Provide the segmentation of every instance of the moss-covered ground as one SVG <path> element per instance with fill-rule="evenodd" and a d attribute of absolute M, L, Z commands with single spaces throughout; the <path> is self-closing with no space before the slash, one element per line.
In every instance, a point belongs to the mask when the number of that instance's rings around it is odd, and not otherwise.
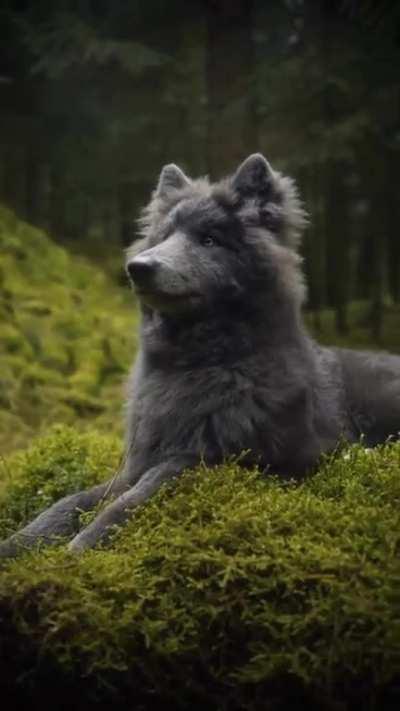
<path fill-rule="evenodd" d="M 0 693 L 10 709 L 145 710 L 153 709 L 232 711 L 276 711 L 304 709 L 311 711 L 393 711 L 400 708 L 400 444 L 388 444 L 371 452 L 360 446 L 341 451 L 322 464 L 317 474 L 298 485 L 244 470 L 234 461 L 211 471 L 201 467 L 158 493 L 115 537 L 110 546 L 75 557 L 63 545 L 7 562 L 0 571 Z M 119 290 L 98 268 L 58 247 L 43 233 L 17 220 L 11 212 L 0 208 L 0 535 L 7 536 L 61 496 L 96 484 L 118 471 L 121 461 L 123 382 L 136 347 L 136 315 L 130 292 Z M 359 303 L 349 309 L 351 338 L 341 339 L 341 345 L 371 346 L 366 305 Z M 387 306 L 381 345 L 400 352 L 400 310 Z M 322 341 L 335 342 L 332 311 L 321 312 Z"/>
<path fill-rule="evenodd" d="M 156 708 L 237 710 L 242 709 L 396 709 L 400 700 L 400 445 L 390 444 L 373 451 L 354 446 L 322 464 L 319 473 L 300 484 L 285 482 L 244 470 L 234 462 L 210 471 L 201 467 L 163 490 L 136 513 L 128 525 L 116 533 L 111 546 L 75 557 L 62 546 L 42 552 L 32 552 L 5 565 L 0 580 L 1 688 L 25 708 L 110 708 L 113 703 L 119 711 Z M 11 455 L 5 463 L 8 480 L 0 494 L 5 526 L 9 531 L 30 518 L 39 508 L 65 493 L 96 482 L 118 469 L 121 454 L 118 439 L 57 427 L 26 452 Z"/>
<path fill-rule="evenodd" d="M 42 232 L 19 220 L 8 209 L 0 208 L 0 452 L 27 445 L 32 435 L 57 421 L 82 425 L 95 422 L 99 429 L 121 431 L 122 415 L 122 384 L 135 350 L 136 328 L 136 312 L 131 294 L 116 287 L 100 269 L 58 247 Z"/>

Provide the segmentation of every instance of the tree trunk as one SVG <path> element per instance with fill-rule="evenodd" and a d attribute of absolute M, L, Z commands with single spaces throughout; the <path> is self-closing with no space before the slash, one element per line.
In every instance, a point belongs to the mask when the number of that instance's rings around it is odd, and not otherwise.
<path fill-rule="evenodd" d="M 40 190 L 39 167 L 39 160 L 33 145 L 29 143 L 26 149 L 25 172 L 25 180 L 26 184 L 25 195 L 25 215 L 27 220 L 34 224 L 39 224 L 40 220 L 39 219 Z"/>
<path fill-rule="evenodd" d="M 320 192 L 319 175 L 314 165 L 301 170 L 299 181 L 306 206 L 312 217 L 311 222 L 306 231 L 304 240 L 303 253 L 305 257 L 305 269 L 308 286 L 308 296 L 307 303 L 313 315 L 313 324 L 315 329 L 322 333 L 323 324 L 320 317 L 320 313 L 326 301 L 325 289 L 326 271 L 326 258 L 325 239 L 326 235 L 323 206 Z"/>
<path fill-rule="evenodd" d="M 6 204 L 13 208 L 20 216 L 25 217 L 25 190 L 24 179 L 25 175 L 23 170 L 24 164 L 22 148 L 14 144 L 10 144 L 6 149 L 4 155 L 3 197 Z"/>
<path fill-rule="evenodd" d="M 325 224 L 327 243 L 327 279 L 328 297 L 335 310 L 335 324 L 338 333 L 343 335 L 348 332 L 348 316 L 347 309 L 350 293 L 351 270 L 350 266 L 350 236 L 348 232 L 349 217 L 348 212 L 348 197 L 344 179 L 348 166 L 333 160 L 326 166 L 325 199 Z"/>
<path fill-rule="evenodd" d="M 66 191 L 65 176 L 61 168 L 58 166 L 53 165 L 51 169 L 50 180 L 50 204 L 49 208 L 50 212 L 49 219 L 51 232 L 56 237 L 65 237 L 67 229 L 66 210 Z"/>
<path fill-rule="evenodd" d="M 132 242 L 134 231 L 133 195 L 134 193 L 132 184 L 128 181 L 122 181 L 119 186 L 117 198 L 118 200 L 119 224 L 120 242 L 124 248 L 128 246 Z"/>
<path fill-rule="evenodd" d="M 205 0 L 207 31 L 206 54 L 206 78 L 208 102 L 207 151 L 207 166 L 213 179 L 222 173 L 228 173 L 249 154 L 258 150 L 256 110 L 253 29 L 252 24 L 253 0 Z"/>
<path fill-rule="evenodd" d="M 386 220 L 387 242 L 388 276 L 388 284 L 390 296 L 396 304 L 400 304 L 400 239 L 399 235 L 400 229 L 400 217 L 399 194 L 397 172 L 398 174 L 398 152 L 389 149 L 386 154 L 386 174 L 385 191 L 387 195 L 387 208 L 385 212 Z"/>

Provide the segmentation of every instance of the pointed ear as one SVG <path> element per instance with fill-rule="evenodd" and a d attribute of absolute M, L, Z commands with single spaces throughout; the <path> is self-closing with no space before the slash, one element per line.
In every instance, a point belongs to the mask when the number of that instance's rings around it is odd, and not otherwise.
<path fill-rule="evenodd" d="M 166 197 L 172 191 L 180 190 L 190 185 L 191 183 L 190 179 L 186 176 L 180 168 L 174 164 L 169 164 L 164 166 L 161 172 L 156 192 L 157 197 Z"/>
<path fill-rule="evenodd" d="M 268 199 L 271 192 L 273 176 L 271 167 L 263 155 L 258 152 L 249 156 L 238 168 L 232 180 L 232 184 L 234 189 L 245 198 L 258 198 Z"/>

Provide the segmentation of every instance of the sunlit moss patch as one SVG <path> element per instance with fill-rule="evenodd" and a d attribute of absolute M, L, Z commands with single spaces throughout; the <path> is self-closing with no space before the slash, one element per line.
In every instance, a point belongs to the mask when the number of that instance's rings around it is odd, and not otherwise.
<path fill-rule="evenodd" d="M 125 296 L 100 269 L 56 246 L 44 233 L 17 219 L 11 211 L 0 207 L 0 358 L 1 362 L 0 385 L 0 452 L 26 445 L 27 437 L 55 422 L 71 423 L 96 421 L 96 427 L 120 432 L 122 427 L 123 382 L 136 348 L 136 312 L 127 288 Z M 10 417 L 1 415 L 4 409 Z"/>

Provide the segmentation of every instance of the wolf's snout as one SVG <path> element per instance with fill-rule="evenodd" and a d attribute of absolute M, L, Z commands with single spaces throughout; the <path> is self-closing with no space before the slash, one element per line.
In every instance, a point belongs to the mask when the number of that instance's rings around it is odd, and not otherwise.
<path fill-rule="evenodd" d="M 142 258 L 138 257 L 127 264 L 127 270 L 130 277 L 137 286 L 144 286 L 148 285 L 152 278 L 153 278 L 159 264 L 156 259 L 150 258 Z"/>

